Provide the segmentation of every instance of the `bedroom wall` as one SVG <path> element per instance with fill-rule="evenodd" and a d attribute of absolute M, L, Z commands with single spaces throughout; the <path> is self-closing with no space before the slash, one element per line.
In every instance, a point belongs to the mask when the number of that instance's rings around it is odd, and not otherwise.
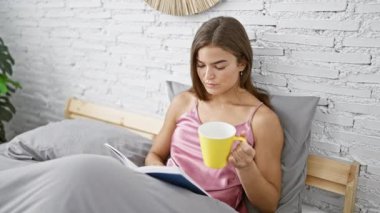
<path fill-rule="evenodd" d="M 315 95 L 322 97 L 313 123 L 311 152 L 329 156 L 358 161 L 362 164 L 357 197 L 357 212 L 380 212 L 380 16 L 380 1 L 366 0 L 323 0 L 319 1 L 305 0 L 294 1 L 290 0 L 223 0 L 219 5 L 200 15 L 185 17 L 168 16 L 154 11 L 141 0 L 0 0 L 0 36 L 4 39 L 16 61 L 15 77 L 24 87 L 12 98 L 18 112 L 8 127 L 8 138 L 49 122 L 62 119 L 65 100 L 71 96 L 158 117 L 163 116 L 168 105 L 165 80 L 175 80 L 186 83 L 190 82 L 188 65 L 191 40 L 201 23 L 209 18 L 221 15 L 234 16 L 244 24 L 250 37 L 255 55 L 254 61 L 254 77 L 256 84 L 278 94 Z M 305 191 L 305 202 L 314 204 L 331 212 L 339 212 L 338 207 L 343 202 L 340 197 L 311 189 Z"/>

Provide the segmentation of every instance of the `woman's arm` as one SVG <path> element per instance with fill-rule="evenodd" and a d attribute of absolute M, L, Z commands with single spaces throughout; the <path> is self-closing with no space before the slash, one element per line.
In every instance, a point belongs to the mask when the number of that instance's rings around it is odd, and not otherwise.
<path fill-rule="evenodd" d="M 167 159 L 168 159 L 170 152 L 171 138 L 174 131 L 176 127 L 176 122 L 179 116 L 187 109 L 192 96 L 189 92 L 184 92 L 175 97 L 170 105 L 166 114 L 164 122 L 162 127 L 160 131 L 157 136 L 153 140 L 153 144 L 145 159 L 145 165 L 165 165 Z"/>
<path fill-rule="evenodd" d="M 241 144 L 237 149 L 232 152 L 230 160 L 235 166 L 240 180 L 247 196 L 250 202 L 262 212 L 275 212 L 279 201 L 281 189 L 281 153 L 283 145 L 283 131 L 277 115 L 267 107 L 262 107 L 256 114 L 252 122 L 252 127 L 255 139 L 255 146 L 254 150 L 249 144 Z"/>

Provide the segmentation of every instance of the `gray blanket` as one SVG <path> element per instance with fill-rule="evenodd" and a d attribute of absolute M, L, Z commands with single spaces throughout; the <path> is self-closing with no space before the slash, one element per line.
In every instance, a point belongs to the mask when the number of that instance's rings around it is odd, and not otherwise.
<path fill-rule="evenodd" d="M 24 212 L 37 213 L 65 213 L 69 212 L 98 213 L 113 212 L 117 213 L 126 212 L 211 212 L 235 212 L 232 208 L 221 202 L 205 196 L 195 194 L 186 190 L 160 181 L 143 174 L 135 172 L 123 166 L 116 160 L 108 156 L 86 154 L 74 155 L 41 162 L 31 161 L 23 161 L 12 159 L 1 153 L 0 158 L 0 213 Z M 0 151 L 4 149 L 4 145 L 0 145 Z"/>

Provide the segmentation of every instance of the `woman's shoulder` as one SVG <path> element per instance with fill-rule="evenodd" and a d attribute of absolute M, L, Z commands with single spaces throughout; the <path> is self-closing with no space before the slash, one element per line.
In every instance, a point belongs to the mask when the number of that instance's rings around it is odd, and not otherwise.
<path fill-rule="evenodd" d="M 279 118 L 275 112 L 269 107 L 264 104 L 262 104 L 257 110 L 252 120 L 252 126 L 258 128 L 264 128 L 268 127 L 273 128 L 280 128 L 281 130 L 281 126 Z"/>
<path fill-rule="evenodd" d="M 263 104 L 256 112 L 251 122 L 252 130 L 254 133 L 255 141 L 256 145 L 262 144 L 266 144 L 265 147 L 270 147 L 274 148 L 278 147 L 282 147 L 283 141 L 283 129 L 280 122 L 279 118 L 275 112 L 269 107 Z"/>
<path fill-rule="evenodd" d="M 172 104 L 181 105 L 183 106 L 195 101 L 196 99 L 196 97 L 194 93 L 190 91 L 184 91 L 173 97 Z"/>
<path fill-rule="evenodd" d="M 184 91 L 175 96 L 172 101 L 171 104 L 170 108 L 174 111 L 177 116 L 179 116 L 188 111 L 189 111 L 196 101 L 197 99 L 194 93 L 189 91 Z"/>

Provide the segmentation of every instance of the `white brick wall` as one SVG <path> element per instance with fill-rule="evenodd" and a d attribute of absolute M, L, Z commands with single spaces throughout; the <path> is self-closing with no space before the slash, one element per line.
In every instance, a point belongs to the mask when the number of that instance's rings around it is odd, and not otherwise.
<path fill-rule="evenodd" d="M 312 142 L 310 151 L 334 157 L 358 161 L 362 164 L 356 206 L 359 213 L 379 212 L 380 204 L 380 102 L 380 0 L 320 0 L 316 1 L 306 0 L 225 0 L 207 12 L 197 15 L 185 17 L 168 16 L 153 10 L 141 0 L 57 0 L 51 1 L 29 0 L 0 0 L 0 36 L 4 39 L 16 61 L 15 77 L 24 87 L 12 98 L 18 112 L 8 126 L 9 137 L 52 121 L 63 119 L 64 100 L 72 96 L 154 116 L 162 117 L 168 105 L 164 80 L 175 80 L 190 84 L 189 69 L 189 52 L 193 36 L 202 22 L 218 15 L 234 16 L 244 24 L 251 40 L 254 53 L 254 76 L 256 84 L 274 93 L 296 95 L 319 95 L 321 99 L 313 124 Z M 305 202 L 311 203 L 333 212 L 340 212 L 342 203 L 342 198 L 317 190 L 306 190 Z"/>

